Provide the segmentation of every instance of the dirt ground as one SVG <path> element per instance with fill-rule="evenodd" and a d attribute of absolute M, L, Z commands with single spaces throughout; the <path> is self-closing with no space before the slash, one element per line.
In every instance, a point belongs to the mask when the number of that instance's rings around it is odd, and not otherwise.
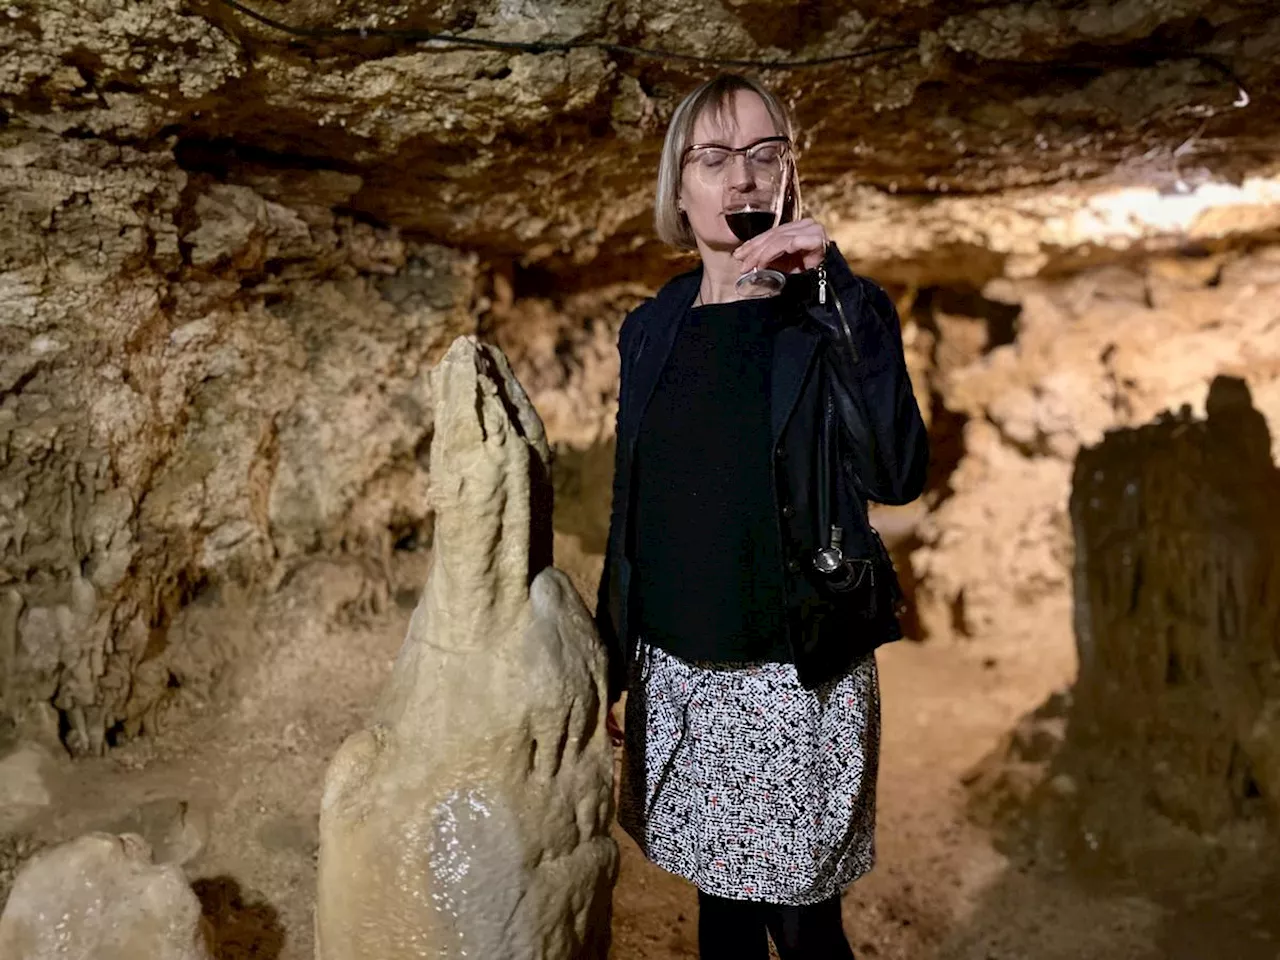
<path fill-rule="evenodd" d="M 887 960 L 1272 960 L 1280 955 L 1276 900 L 1253 891 L 1176 906 L 1047 866 L 1017 865 L 997 851 L 989 834 L 965 818 L 962 776 L 1026 713 L 1072 680 L 1074 653 L 1064 630 L 1060 636 L 994 638 L 966 649 L 901 642 L 881 651 L 884 733 L 879 802 L 878 867 L 849 891 L 844 906 L 846 927 L 859 957 Z M 285 591 L 259 619 L 260 652 L 219 691 L 217 700 L 231 709 L 188 703 L 182 723 L 159 737 L 119 747 L 106 758 L 66 764 L 54 781 L 55 804 L 43 818 L 0 848 L 10 860 L 87 829 L 129 829 L 145 834 L 161 852 L 179 859 L 199 847 L 185 865 L 216 931 L 218 960 L 308 960 L 312 955 L 311 903 L 314 889 L 319 797 L 326 763 L 343 738 L 362 724 L 403 638 L 414 595 L 406 590 L 385 610 L 318 623 L 304 599 Z M 623 862 L 615 895 L 614 956 L 622 960 L 696 958 L 695 894 L 690 885 L 646 863 L 629 839 L 617 832 Z"/>

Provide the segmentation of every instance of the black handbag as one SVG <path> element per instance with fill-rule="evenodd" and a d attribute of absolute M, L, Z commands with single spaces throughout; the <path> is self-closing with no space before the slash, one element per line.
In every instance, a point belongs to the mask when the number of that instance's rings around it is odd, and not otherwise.
<path fill-rule="evenodd" d="M 813 551 L 810 563 L 819 592 L 843 614 L 860 619 L 876 620 L 890 613 L 901 614 L 905 600 L 892 560 L 879 535 L 871 524 L 864 499 L 858 489 L 852 468 L 842 451 L 844 439 L 840 432 L 834 400 L 829 391 L 825 392 L 821 431 L 818 440 L 818 458 L 816 502 L 818 527 L 826 542 Z M 847 556 L 843 550 L 844 530 L 834 519 L 833 502 L 840 495 L 836 484 L 841 481 L 847 485 L 846 495 L 852 498 L 871 537 L 871 551 L 869 556 Z M 838 298 L 832 297 L 851 356 L 857 357 L 851 333 Z"/>

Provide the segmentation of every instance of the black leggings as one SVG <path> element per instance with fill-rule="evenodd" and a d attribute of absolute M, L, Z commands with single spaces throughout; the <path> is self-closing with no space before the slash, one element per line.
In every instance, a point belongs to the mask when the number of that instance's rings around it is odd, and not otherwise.
<path fill-rule="evenodd" d="M 808 906 L 787 906 L 715 897 L 699 891 L 699 909 L 698 930 L 700 960 L 768 960 L 768 936 L 772 938 L 782 960 L 854 960 L 854 954 L 843 932 L 839 896 Z"/>

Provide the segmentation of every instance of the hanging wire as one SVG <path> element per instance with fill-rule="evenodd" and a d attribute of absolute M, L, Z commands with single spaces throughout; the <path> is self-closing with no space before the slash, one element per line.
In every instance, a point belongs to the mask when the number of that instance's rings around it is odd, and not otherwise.
<path fill-rule="evenodd" d="M 300 27 L 288 24 L 261 13 L 236 0 L 216 0 L 221 4 L 265 26 L 291 36 L 313 40 L 352 39 L 386 39 L 409 44 L 440 42 L 462 47 L 540 54 L 588 48 L 612 54 L 681 62 L 707 66 L 787 70 L 810 68 L 861 59 L 882 54 L 915 50 L 916 44 L 890 44 L 811 59 L 767 60 L 713 57 L 600 41 L 547 41 L 525 42 L 478 38 L 425 30 L 372 27 Z"/>
<path fill-rule="evenodd" d="M 771 60 L 715 57 L 601 41 L 541 41 L 525 42 L 469 37 L 443 32 L 412 29 L 375 27 L 298 27 L 260 13 L 238 0 L 215 0 L 220 4 L 269 28 L 293 37 L 315 40 L 354 39 L 385 39 L 407 44 L 446 43 L 455 48 L 482 49 L 540 54 L 586 49 L 641 58 L 687 63 L 705 66 L 786 70 L 813 68 L 891 53 L 917 50 L 917 45 L 908 43 L 890 44 L 816 58 Z M 1250 106 L 1251 98 L 1243 82 L 1235 72 L 1218 57 L 1195 51 L 1174 51 L 1159 59 L 1194 59 L 1217 72 L 1237 87 L 1237 94 L 1232 106 L 1237 109 Z"/>

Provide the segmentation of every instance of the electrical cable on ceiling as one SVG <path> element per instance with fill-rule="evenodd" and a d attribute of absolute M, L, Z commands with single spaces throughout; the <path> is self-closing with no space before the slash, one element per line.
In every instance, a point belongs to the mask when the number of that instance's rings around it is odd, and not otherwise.
<path fill-rule="evenodd" d="M 789 70 L 819 67 L 883 54 L 917 50 L 916 44 L 899 43 L 861 49 L 810 59 L 770 60 L 718 57 L 683 53 L 657 48 L 639 47 L 603 41 L 545 41 L 525 42 L 463 36 L 447 32 L 381 27 L 298 27 L 260 13 L 237 0 L 215 0 L 220 4 L 276 31 L 295 37 L 313 40 L 364 39 L 385 39 L 407 44 L 442 43 L 451 45 L 437 50 L 464 48 L 541 54 L 584 49 L 598 50 L 606 53 L 719 67 Z M 1251 98 L 1244 84 L 1231 68 L 1217 57 L 1195 51 L 1171 51 L 1166 59 L 1194 59 L 1218 72 L 1237 87 L 1237 95 L 1232 105 L 1238 110 L 1251 104 Z"/>
<path fill-rule="evenodd" d="M 787 70 L 817 67 L 888 53 L 915 50 L 916 44 L 892 44 L 810 59 L 786 60 L 764 60 L 714 57 L 600 41 L 548 41 L 526 42 L 497 40 L 424 30 L 372 27 L 297 27 L 265 15 L 236 0 L 216 0 L 221 4 L 265 26 L 291 36 L 314 40 L 349 39 L 386 39 L 409 44 L 439 42 L 461 47 L 541 54 L 579 49 L 593 49 L 608 53 L 697 64 L 707 66 Z"/>

